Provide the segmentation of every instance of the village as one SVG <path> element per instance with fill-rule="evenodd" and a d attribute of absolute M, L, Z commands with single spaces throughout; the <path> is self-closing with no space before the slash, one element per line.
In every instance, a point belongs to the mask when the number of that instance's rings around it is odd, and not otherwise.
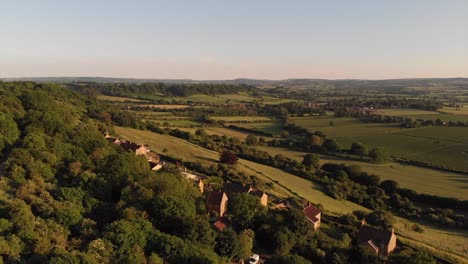
<path fill-rule="evenodd" d="M 265 191 L 255 189 L 249 184 L 234 182 L 230 182 L 224 183 L 221 189 L 216 190 L 210 185 L 205 185 L 203 177 L 189 171 L 184 166 L 179 166 L 180 175 L 186 179 L 191 180 L 205 198 L 206 204 L 206 208 L 212 220 L 212 226 L 216 231 L 221 232 L 233 224 L 228 209 L 228 204 L 230 199 L 239 194 L 248 194 L 256 197 L 261 205 L 267 209 L 278 210 L 287 210 L 292 206 L 286 201 L 275 199 L 275 201 L 269 200 L 269 196 Z M 355 236 L 356 241 L 381 258 L 386 259 L 396 249 L 397 243 L 397 237 L 393 229 L 389 230 L 384 230 L 368 225 L 363 218 L 361 224 Z M 107 132 L 105 135 L 106 140 L 113 144 L 120 146 L 124 150 L 146 158 L 152 171 L 157 172 L 164 168 L 167 164 L 159 155 L 155 153 L 146 145 L 140 144 L 110 136 Z M 315 232 L 319 231 L 322 219 L 322 212 L 319 208 L 309 201 L 305 201 L 301 209 L 305 218 L 307 219 Z M 249 259 L 249 264 L 263 263 L 259 255 L 255 254 Z"/>

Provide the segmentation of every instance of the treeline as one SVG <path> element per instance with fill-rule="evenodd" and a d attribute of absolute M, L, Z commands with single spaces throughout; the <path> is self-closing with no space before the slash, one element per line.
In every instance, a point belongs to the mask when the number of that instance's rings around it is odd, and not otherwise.
<path fill-rule="evenodd" d="M 241 85 L 219 84 L 181 84 L 159 83 L 143 83 L 139 84 L 125 83 L 75 83 L 68 85 L 73 89 L 81 93 L 89 95 L 94 93 L 115 96 L 127 96 L 138 97 L 142 95 L 159 95 L 169 97 L 174 96 L 178 96 L 182 97 L 197 94 L 215 95 L 220 94 L 228 94 L 242 92 L 252 92 L 256 91 L 256 88 L 252 86 L 240 84 Z"/>
<path fill-rule="evenodd" d="M 400 123 L 402 127 L 409 128 L 413 128 L 425 126 L 457 126 L 464 127 L 468 126 L 468 121 L 451 121 L 445 122 L 439 118 L 435 119 L 410 118 L 406 117 L 397 116 L 393 116 L 374 114 L 368 114 L 366 115 L 356 115 L 359 119 L 364 122 L 375 123 Z"/>

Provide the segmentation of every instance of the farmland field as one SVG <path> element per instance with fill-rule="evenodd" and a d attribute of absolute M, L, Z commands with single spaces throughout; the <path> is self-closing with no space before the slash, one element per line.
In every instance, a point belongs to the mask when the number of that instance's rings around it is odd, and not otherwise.
<path fill-rule="evenodd" d="M 468 174 L 455 173 L 436 170 L 411 165 L 407 165 L 394 162 L 390 162 L 383 164 L 375 164 L 367 162 L 354 160 L 333 156 L 321 155 L 321 163 L 331 162 L 334 163 L 342 163 L 348 165 L 358 165 L 362 167 L 365 172 L 378 175 L 383 180 L 396 180 L 402 187 L 412 189 L 418 192 L 462 199 L 468 199 L 468 195 L 466 191 L 468 188 Z M 257 147 L 261 150 L 266 151 L 272 155 L 281 154 L 287 157 L 301 161 L 306 152 L 289 150 L 284 148 L 266 147 Z"/>
<path fill-rule="evenodd" d="M 406 117 L 411 118 L 429 120 L 435 120 L 439 119 L 445 122 L 454 121 L 454 122 L 459 121 L 468 121 L 468 116 L 464 116 L 463 114 L 457 115 L 453 113 L 457 112 L 461 113 L 464 111 L 457 111 L 453 110 L 449 113 L 445 111 L 441 110 L 441 112 L 433 111 L 429 111 L 414 109 L 382 109 L 375 112 L 382 115 Z M 447 113 L 440 113 L 445 112 Z"/>
<path fill-rule="evenodd" d="M 328 136 L 334 138 L 347 137 L 345 138 L 362 136 L 377 135 L 401 130 L 399 124 L 364 123 L 354 118 L 345 118 L 325 117 L 312 116 L 308 117 L 293 117 L 292 120 L 295 124 L 306 129 L 310 132 L 320 131 L 324 132 Z"/>
<path fill-rule="evenodd" d="M 273 120 L 269 117 L 263 116 L 211 116 L 210 119 L 212 119 L 216 121 L 235 122 L 268 122 Z"/>
<path fill-rule="evenodd" d="M 110 96 L 104 95 L 100 95 L 96 97 L 98 98 L 98 99 L 107 101 L 116 102 L 149 102 L 145 100 L 136 99 L 134 98 L 124 97 Z"/>
<path fill-rule="evenodd" d="M 278 134 L 282 132 L 282 125 L 280 122 L 274 121 L 272 122 L 252 123 L 225 123 L 226 126 L 233 125 L 240 127 L 254 130 L 264 132 L 275 134 Z"/>
<path fill-rule="evenodd" d="M 321 187 L 311 182 L 274 168 L 246 160 L 240 159 L 236 167 L 237 170 L 242 171 L 248 175 L 255 175 L 267 181 L 277 181 L 274 190 L 275 195 L 288 195 L 289 190 L 312 202 L 323 204 L 327 212 L 338 215 L 351 212 L 354 210 L 362 210 L 367 211 L 367 209 L 351 202 L 340 200 L 336 200 L 323 193 Z M 213 151 L 208 150 L 183 140 L 170 136 L 157 134 L 152 132 L 120 127 L 116 127 L 116 132 L 124 138 L 140 143 L 149 144 L 153 151 L 165 155 L 176 157 L 185 160 L 191 160 L 198 161 L 204 164 L 214 164 L 218 159 L 218 153 Z M 424 229 L 425 233 L 418 233 L 407 228 L 407 226 L 411 226 L 414 222 L 395 216 L 396 222 L 394 226 L 396 233 L 407 241 L 416 244 L 432 249 L 438 250 L 460 261 L 456 256 L 463 255 L 467 236 L 466 232 L 439 228 L 434 227 L 419 223 Z M 165 148 L 168 152 L 161 152 Z"/>
<path fill-rule="evenodd" d="M 371 148 L 376 147 L 383 147 L 390 156 L 434 165 L 440 167 L 457 170 L 468 171 L 468 127 L 429 127 L 410 129 L 402 129 L 396 124 L 365 123 L 353 118 L 302 117 L 293 119 L 296 124 L 312 131 L 321 130 L 328 136 L 335 139 L 343 148 L 349 148 L 353 142 L 362 142 Z M 334 123 L 330 127 L 330 121 Z"/>
<path fill-rule="evenodd" d="M 182 109 L 190 107 L 189 105 L 173 104 L 141 104 L 137 106 L 144 107 L 146 107 L 160 109 Z"/>
<path fill-rule="evenodd" d="M 441 109 L 438 110 L 441 112 L 443 112 L 448 114 L 457 115 L 468 115 L 468 104 L 464 104 L 462 108 L 448 107 L 444 107 Z"/>

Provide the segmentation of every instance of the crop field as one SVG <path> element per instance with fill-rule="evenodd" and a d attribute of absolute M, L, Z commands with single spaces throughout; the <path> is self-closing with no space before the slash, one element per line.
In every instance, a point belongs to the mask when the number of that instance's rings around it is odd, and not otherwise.
<path fill-rule="evenodd" d="M 324 132 L 328 136 L 334 138 L 346 137 L 347 138 L 352 137 L 376 135 L 402 130 L 399 124 L 364 123 L 354 118 L 340 118 L 330 117 L 310 116 L 308 117 L 293 117 L 292 119 L 295 124 L 304 128 L 311 132 L 320 131 Z"/>
<path fill-rule="evenodd" d="M 141 104 L 137 106 L 144 107 L 146 107 L 160 109 L 182 109 L 190 107 L 189 105 L 175 104 Z"/>
<path fill-rule="evenodd" d="M 108 96 L 106 95 L 99 95 L 97 98 L 101 100 L 103 100 L 113 102 L 131 102 L 142 103 L 147 102 L 149 101 L 132 98 L 126 97 Z"/>
<path fill-rule="evenodd" d="M 427 115 L 436 115 L 440 113 L 436 111 L 430 111 L 415 109 L 380 109 L 375 112 L 378 114 L 392 116 L 408 116 Z"/>
<path fill-rule="evenodd" d="M 164 126 L 178 127 L 182 128 L 183 127 L 201 127 L 201 124 L 198 122 L 192 120 L 184 119 L 169 119 L 167 120 L 154 120 L 152 121 L 156 121 Z"/>
<path fill-rule="evenodd" d="M 290 191 L 297 193 L 298 195 L 315 203 L 319 203 L 323 204 L 327 212 L 334 214 L 343 214 L 352 212 L 354 210 L 368 210 L 356 204 L 346 201 L 342 201 L 336 200 L 323 193 L 321 187 L 311 182 L 274 168 L 246 160 L 240 159 L 235 169 L 242 171 L 248 175 L 255 175 L 267 181 L 274 181 L 278 183 L 274 185 L 273 194 L 281 196 L 290 195 Z M 152 150 L 160 154 L 172 156 L 185 160 L 198 161 L 207 165 L 214 164 L 218 159 L 218 152 L 211 151 L 177 138 L 171 136 L 158 134 L 147 131 L 143 131 L 130 128 L 115 127 L 118 134 L 127 139 L 140 143 L 148 144 Z M 410 226 L 415 222 L 396 217 L 395 229 L 396 233 L 409 242 L 423 246 L 429 249 L 436 249 L 441 251 L 453 258 L 462 255 L 466 247 L 467 234 L 463 231 L 438 228 L 419 223 L 424 229 L 424 233 L 420 233 L 407 229 L 406 226 Z M 163 153 L 163 149 L 168 150 Z"/>
<path fill-rule="evenodd" d="M 251 129 L 258 131 L 270 133 L 275 134 L 279 134 L 283 131 L 281 122 L 274 121 L 272 122 L 252 123 L 227 123 L 225 124 L 226 126 L 233 125 L 244 128 Z"/>
<path fill-rule="evenodd" d="M 196 102 L 215 103 L 222 103 L 226 102 L 227 99 L 226 99 L 219 97 L 202 94 L 195 94 L 193 95 L 192 95 L 184 97 L 174 97 L 174 99 L 179 99 L 187 101 Z"/>
<path fill-rule="evenodd" d="M 240 93 L 236 94 L 221 94 L 217 96 L 224 99 L 232 100 L 238 102 L 250 102 L 256 99 L 258 99 L 257 98 L 250 96 L 246 93 Z"/>
<path fill-rule="evenodd" d="M 298 118 L 293 118 L 294 123 L 311 131 L 321 130 L 329 137 L 333 138 L 344 148 L 349 148 L 353 142 L 361 142 L 365 144 L 370 148 L 377 147 L 382 147 L 392 157 L 415 161 L 433 165 L 444 168 L 457 170 L 468 171 L 468 127 L 429 127 L 410 129 L 402 129 L 396 124 L 365 123 L 353 118 L 302 117 Z M 332 120 L 333 126 L 329 125 Z"/>
<path fill-rule="evenodd" d="M 379 114 L 390 116 L 398 116 L 418 119 L 431 120 L 435 120 L 439 119 L 445 122 L 455 121 L 468 121 L 468 116 L 464 116 L 463 114 L 453 114 L 458 111 L 452 110 L 448 110 L 449 112 L 444 111 L 443 109 L 439 112 L 435 111 L 429 111 L 414 109 L 382 109 L 377 111 L 378 115 Z M 461 113 L 464 111 L 459 111 L 457 112 Z M 468 114 L 468 111 L 465 112 Z M 440 113 L 444 112 L 446 113 Z"/>
<path fill-rule="evenodd" d="M 227 128 L 219 127 L 205 127 L 204 130 L 209 134 L 215 134 L 223 136 L 224 135 L 230 137 L 237 138 L 243 140 L 245 140 L 249 134 L 244 132 L 239 131 Z"/>
<path fill-rule="evenodd" d="M 448 107 L 444 107 L 441 109 L 439 109 L 439 111 L 445 113 L 455 115 L 468 115 L 468 106 L 466 103 L 462 108 Z"/>
<path fill-rule="evenodd" d="M 342 163 L 348 165 L 358 165 L 362 167 L 363 171 L 380 176 L 381 180 L 396 180 L 402 187 L 412 189 L 420 193 L 433 194 L 442 196 L 468 200 L 468 195 L 466 191 L 468 188 L 468 174 L 456 173 L 449 172 L 410 165 L 402 164 L 395 162 L 390 162 L 383 164 L 376 164 L 362 161 L 358 161 L 341 157 L 321 155 L 321 164 L 329 162 L 336 163 Z M 281 154 L 287 157 L 301 161 L 306 152 L 296 151 L 283 148 L 267 147 L 258 147 L 258 149 L 269 152 L 272 155 Z"/>
<path fill-rule="evenodd" d="M 235 122 L 270 122 L 273 120 L 269 117 L 263 116 L 212 116 L 209 118 L 216 121 Z"/>
<path fill-rule="evenodd" d="M 450 142 L 459 143 L 464 143 L 468 144 L 468 128 L 464 127 L 422 127 L 424 128 L 419 128 L 400 131 L 395 133 L 395 134 L 415 137 L 446 141 Z"/>
<path fill-rule="evenodd" d="M 296 102 L 299 100 L 284 98 L 280 98 L 269 96 L 262 96 L 262 97 L 259 101 L 259 103 L 266 104 L 270 104 L 272 105 L 285 103 L 292 102 Z"/>

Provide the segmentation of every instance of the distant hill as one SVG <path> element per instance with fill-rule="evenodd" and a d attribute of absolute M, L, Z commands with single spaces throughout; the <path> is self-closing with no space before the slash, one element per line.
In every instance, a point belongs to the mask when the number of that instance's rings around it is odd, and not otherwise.
<path fill-rule="evenodd" d="M 109 83 L 167 83 L 198 84 L 204 83 L 213 84 L 245 84 L 255 86 L 273 86 L 296 87 L 300 87 L 304 88 L 327 84 L 334 85 L 338 87 L 349 86 L 364 86 L 368 87 L 375 86 L 393 86 L 397 87 L 410 86 L 433 86 L 439 84 L 451 84 L 468 88 L 468 78 L 420 78 L 398 79 L 371 80 L 359 79 L 340 79 L 336 80 L 318 79 L 293 79 L 277 80 L 255 79 L 241 78 L 230 80 L 203 80 L 181 79 L 149 79 L 127 78 L 93 77 L 20 77 L 16 78 L 0 78 L 0 81 L 29 81 L 49 83 L 61 83 L 84 82 Z"/>

